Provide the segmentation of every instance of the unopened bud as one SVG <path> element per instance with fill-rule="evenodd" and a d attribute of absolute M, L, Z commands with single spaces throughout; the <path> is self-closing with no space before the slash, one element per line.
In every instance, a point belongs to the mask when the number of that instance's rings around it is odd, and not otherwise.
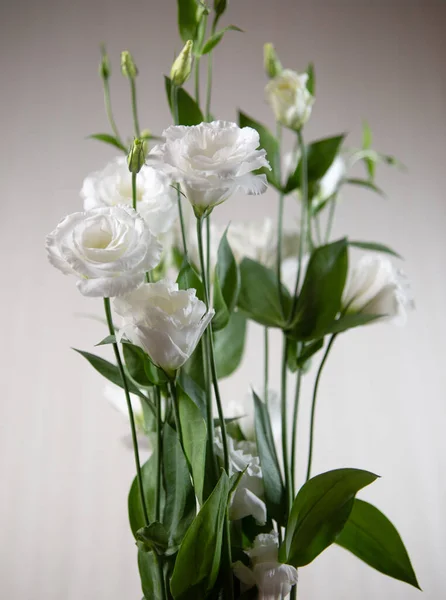
<path fill-rule="evenodd" d="M 103 80 L 107 80 L 110 76 L 111 74 L 111 70 L 109 58 L 104 45 L 102 45 L 101 48 L 101 62 L 99 66 L 99 73 L 101 77 Z"/>
<path fill-rule="evenodd" d="M 138 70 L 131 54 L 129 51 L 123 51 L 121 54 L 121 68 L 122 74 L 126 77 L 130 79 L 134 79 L 138 74 Z"/>
<path fill-rule="evenodd" d="M 192 52 L 193 44 L 192 40 L 188 40 L 180 53 L 174 62 L 171 69 L 170 76 L 173 85 L 180 87 L 186 82 L 190 75 L 192 68 Z"/>
<path fill-rule="evenodd" d="M 141 139 L 136 138 L 133 142 L 128 155 L 127 160 L 129 171 L 134 174 L 137 174 L 145 164 L 146 152 L 147 147 L 146 142 Z"/>
<path fill-rule="evenodd" d="M 274 46 L 270 43 L 266 43 L 264 46 L 264 68 L 266 73 L 268 77 L 273 78 L 280 74 L 283 71 L 282 66 L 274 48 Z"/>
<path fill-rule="evenodd" d="M 219 16 L 224 13 L 227 7 L 227 0 L 214 0 L 214 10 L 217 16 Z"/>

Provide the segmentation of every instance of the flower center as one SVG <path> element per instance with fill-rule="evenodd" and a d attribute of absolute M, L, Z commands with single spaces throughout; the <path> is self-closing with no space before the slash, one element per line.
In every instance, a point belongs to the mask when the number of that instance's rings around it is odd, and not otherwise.
<path fill-rule="evenodd" d="M 83 237 L 83 243 L 84 247 L 92 249 L 106 249 L 110 244 L 113 238 L 113 235 L 107 223 L 102 222 L 100 223 L 96 223 L 87 228 L 84 232 Z"/>

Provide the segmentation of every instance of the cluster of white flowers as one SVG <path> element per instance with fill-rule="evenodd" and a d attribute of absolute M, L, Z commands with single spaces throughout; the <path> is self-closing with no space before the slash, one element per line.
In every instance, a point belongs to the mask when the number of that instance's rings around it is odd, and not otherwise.
<path fill-rule="evenodd" d="M 281 598 L 285 598 L 290 592 L 293 585 L 297 584 L 298 577 L 296 568 L 290 565 L 280 563 L 278 559 L 278 552 L 279 546 L 277 533 L 273 531 L 269 534 L 260 534 L 255 539 L 252 548 L 244 552 L 250 557 L 251 568 L 239 561 L 233 564 L 233 569 L 234 573 L 241 582 L 243 591 L 251 588 L 257 586 L 259 595 L 258 596 L 259 600 L 277 600 Z"/>

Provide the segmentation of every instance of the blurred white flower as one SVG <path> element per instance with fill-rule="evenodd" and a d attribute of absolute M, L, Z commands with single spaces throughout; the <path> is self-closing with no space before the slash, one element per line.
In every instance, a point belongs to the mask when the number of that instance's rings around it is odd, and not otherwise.
<path fill-rule="evenodd" d="M 261 468 L 259 458 L 256 454 L 256 447 L 255 443 L 246 441 L 236 441 L 228 435 L 228 444 L 230 467 L 229 465 L 230 474 L 239 473 L 246 469 L 232 497 L 229 509 L 229 519 L 234 520 L 242 519 L 247 516 L 252 515 L 259 524 L 265 524 L 267 515 L 266 506 L 263 500 L 264 492 L 264 488 Z M 215 434 L 214 445 L 218 457 L 223 458 L 223 448 L 221 430 L 219 427 L 215 429 Z"/>
<path fill-rule="evenodd" d="M 237 422 L 245 438 L 249 441 L 255 442 L 254 405 L 252 390 L 250 392 L 236 399 L 228 395 L 223 398 L 224 412 L 226 418 L 230 419 L 237 418 Z M 268 405 L 273 433 L 274 439 L 278 442 L 281 438 L 281 428 L 280 405 L 279 394 L 274 390 L 268 389 Z M 265 401 L 264 396 L 264 392 L 255 391 L 262 401 Z"/>
<path fill-rule="evenodd" d="M 245 553 L 250 557 L 251 565 L 251 569 L 240 561 L 233 564 L 233 569 L 234 573 L 243 584 L 242 591 L 257 586 L 259 594 L 258 596 L 259 600 L 280 600 L 289 594 L 293 585 L 297 584 L 298 578 L 297 571 L 293 566 L 285 564 L 279 563 L 278 558 L 278 549 L 279 547 L 277 533 L 273 531 L 269 534 L 260 534 L 255 539 L 252 548 Z"/>
<path fill-rule="evenodd" d="M 366 254 L 359 259 L 349 270 L 342 298 L 342 308 L 349 313 L 358 313 L 380 315 L 398 324 L 404 324 L 407 316 L 407 310 L 414 306 L 407 277 L 400 271 L 396 269 L 389 259 L 380 255 L 374 255 Z"/>
<path fill-rule="evenodd" d="M 85 296 L 112 297 L 125 294 L 139 286 L 144 280 L 145 272 L 154 268 L 160 261 L 162 248 L 140 215 L 131 208 L 123 206 L 98 208 L 72 214 L 64 218 L 56 228 L 46 239 L 46 247 L 51 264 L 66 274 L 74 275 L 78 278 L 77 285 L 80 292 Z"/>
<path fill-rule="evenodd" d="M 264 149 L 257 149 L 260 142 L 258 132 L 249 127 L 239 128 L 235 123 L 223 121 L 214 121 L 193 126 L 173 126 L 164 131 L 165 143 L 158 145 L 150 152 L 149 157 L 153 159 L 153 164 L 174 180 L 181 183 L 184 192 L 198 216 L 209 213 L 213 207 L 223 202 L 239 189 L 249 194 L 261 194 L 267 189 L 266 175 L 257 175 L 252 172 L 262 167 L 270 168 Z"/>
<path fill-rule="evenodd" d="M 149 441 L 146 430 L 142 406 L 140 398 L 134 394 L 130 394 L 130 398 L 137 431 L 138 445 L 140 449 L 150 451 L 152 450 L 152 446 Z M 129 418 L 128 409 L 126 400 L 124 390 L 117 386 L 108 382 L 104 388 L 104 395 L 114 409 L 115 409 L 129 422 Z M 131 435 L 130 432 L 124 439 L 125 446 L 132 448 L 132 442 Z"/>
<path fill-rule="evenodd" d="M 316 195 L 316 199 L 319 203 L 329 199 L 335 194 L 336 194 L 343 179 L 346 173 L 346 165 L 344 160 L 341 155 L 337 155 L 329 168 L 319 182 L 318 191 Z"/>
<path fill-rule="evenodd" d="M 308 74 L 299 74 L 289 69 L 285 69 L 278 75 L 269 81 L 265 88 L 266 98 L 274 113 L 276 120 L 283 125 L 291 129 L 296 130 L 300 129 L 308 120 L 311 114 L 312 106 L 315 99 L 310 93 L 307 88 Z"/>
<path fill-rule="evenodd" d="M 114 309 L 123 319 L 123 325 L 120 331 L 120 335 L 125 334 L 131 342 L 145 350 L 155 364 L 169 373 L 175 371 L 183 365 L 191 355 L 204 331 L 214 315 L 214 310 L 207 311 L 204 303 L 196 297 L 196 289 L 179 290 L 176 283 L 166 280 L 162 280 L 155 283 L 146 284 L 124 297 L 116 299 L 114 303 Z"/>
<path fill-rule="evenodd" d="M 146 222 L 154 235 L 164 233 L 169 230 L 177 218 L 178 214 L 175 190 L 171 187 L 171 181 L 166 175 L 145 164 L 136 176 L 137 200 L 137 210 Z M 127 162 L 126 157 L 119 157 L 106 165 L 101 171 L 90 174 L 84 181 L 81 193 L 84 202 L 84 209 L 89 210 L 93 208 L 121 205 L 132 206 L 132 181 Z"/>

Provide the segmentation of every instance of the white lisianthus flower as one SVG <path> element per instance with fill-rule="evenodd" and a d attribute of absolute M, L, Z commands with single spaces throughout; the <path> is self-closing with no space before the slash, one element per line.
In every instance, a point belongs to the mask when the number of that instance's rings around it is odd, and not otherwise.
<path fill-rule="evenodd" d="M 315 99 L 310 93 L 307 88 L 308 74 L 299 74 L 289 69 L 285 69 L 278 75 L 269 81 L 265 89 L 267 101 L 270 105 L 274 113 L 276 120 L 284 126 L 294 130 L 300 129 L 308 120 L 311 114 L 312 106 Z"/>
<path fill-rule="evenodd" d="M 346 173 L 346 165 L 344 160 L 341 155 L 337 155 L 326 172 L 320 180 L 316 199 L 320 202 L 327 200 L 336 194 L 343 179 Z"/>
<path fill-rule="evenodd" d="M 138 443 L 139 448 L 151 452 L 152 448 L 147 435 L 149 432 L 146 431 L 144 416 L 140 398 L 134 394 L 130 394 L 130 398 L 137 431 Z M 124 392 L 124 390 L 117 386 L 109 383 L 104 387 L 104 395 L 112 407 L 116 410 L 129 422 L 129 417 L 128 408 Z M 127 447 L 133 448 L 131 436 L 130 434 L 124 438 L 124 442 Z"/>
<path fill-rule="evenodd" d="M 167 280 L 162 280 L 155 283 L 146 284 L 124 297 L 116 299 L 114 303 L 114 308 L 117 314 L 123 318 L 123 324 L 119 335 L 126 335 L 131 342 L 144 350 L 155 364 L 169 374 L 175 371 L 185 363 L 194 351 L 198 342 L 214 315 L 214 309 L 207 311 L 204 303 L 196 297 L 196 289 L 178 290 L 178 284 Z"/>
<path fill-rule="evenodd" d="M 136 177 L 137 210 L 147 223 L 151 230 L 156 236 L 169 230 L 177 218 L 178 214 L 175 191 L 172 187 L 170 179 L 164 174 L 149 166 L 143 165 Z M 84 209 L 89 210 L 93 208 L 120 205 L 132 206 L 132 178 L 125 157 L 119 157 L 106 165 L 103 170 L 93 173 L 84 180 L 81 195 L 84 201 Z"/>
<path fill-rule="evenodd" d="M 229 464 L 230 475 L 246 470 L 241 478 L 236 490 L 232 497 L 229 508 L 229 519 L 234 520 L 241 519 L 251 514 L 260 525 L 266 523 L 267 513 L 265 503 L 263 499 L 264 493 L 264 487 L 262 473 L 255 443 L 246 441 L 237 441 L 227 435 L 228 443 L 229 458 L 230 466 Z M 217 455 L 221 458 L 224 456 L 221 429 L 216 427 L 215 434 L 214 444 Z"/>
<path fill-rule="evenodd" d="M 77 287 L 84 296 L 111 297 L 126 294 L 143 283 L 145 272 L 154 268 L 160 261 L 162 246 L 156 239 L 141 216 L 131 208 L 124 206 L 115 206 L 71 214 L 61 221 L 57 227 L 46 239 L 46 246 L 50 262 L 65 274 L 75 275 L 78 279 Z"/>
<path fill-rule="evenodd" d="M 292 586 L 296 584 L 298 580 L 298 576 L 296 568 L 290 565 L 279 563 L 278 558 L 278 549 L 279 547 L 277 533 L 273 531 L 269 534 L 261 534 L 256 537 L 252 548 L 245 553 L 250 557 L 252 567 L 250 568 L 239 561 L 233 564 L 233 570 L 235 575 L 242 583 L 242 591 L 257 586 L 259 594 L 258 596 L 259 600 L 279 600 L 286 597 L 290 593 Z"/>
<path fill-rule="evenodd" d="M 356 313 L 380 315 L 398 324 L 404 324 L 407 316 L 407 310 L 414 307 L 408 280 L 402 272 L 396 269 L 389 259 L 379 255 L 372 255 L 368 254 L 361 257 L 354 266 L 350 267 L 343 293 L 342 302 L 342 308 L 348 313 Z"/>
<path fill-rule="evenodd" d="M 249 127 L 239 128 L 235 123 L 223 121 L 215 121 L 194 126 L 171 126 L 163 132 L 165 143 L 154 147 L 149 156 L 159 168 L 175 181 L 180 182 L 185 194 L 192 205 L 197 216 L 209 214 L 214 207 L 228 199 L 237 189 L 249 194 L 261 194 L 267 189 L 266 175 L 257 175 L 252 172 L 262 167 L 270 168 L 265 151 L 258 148 L 260 142 L 258 132 Z"/>

